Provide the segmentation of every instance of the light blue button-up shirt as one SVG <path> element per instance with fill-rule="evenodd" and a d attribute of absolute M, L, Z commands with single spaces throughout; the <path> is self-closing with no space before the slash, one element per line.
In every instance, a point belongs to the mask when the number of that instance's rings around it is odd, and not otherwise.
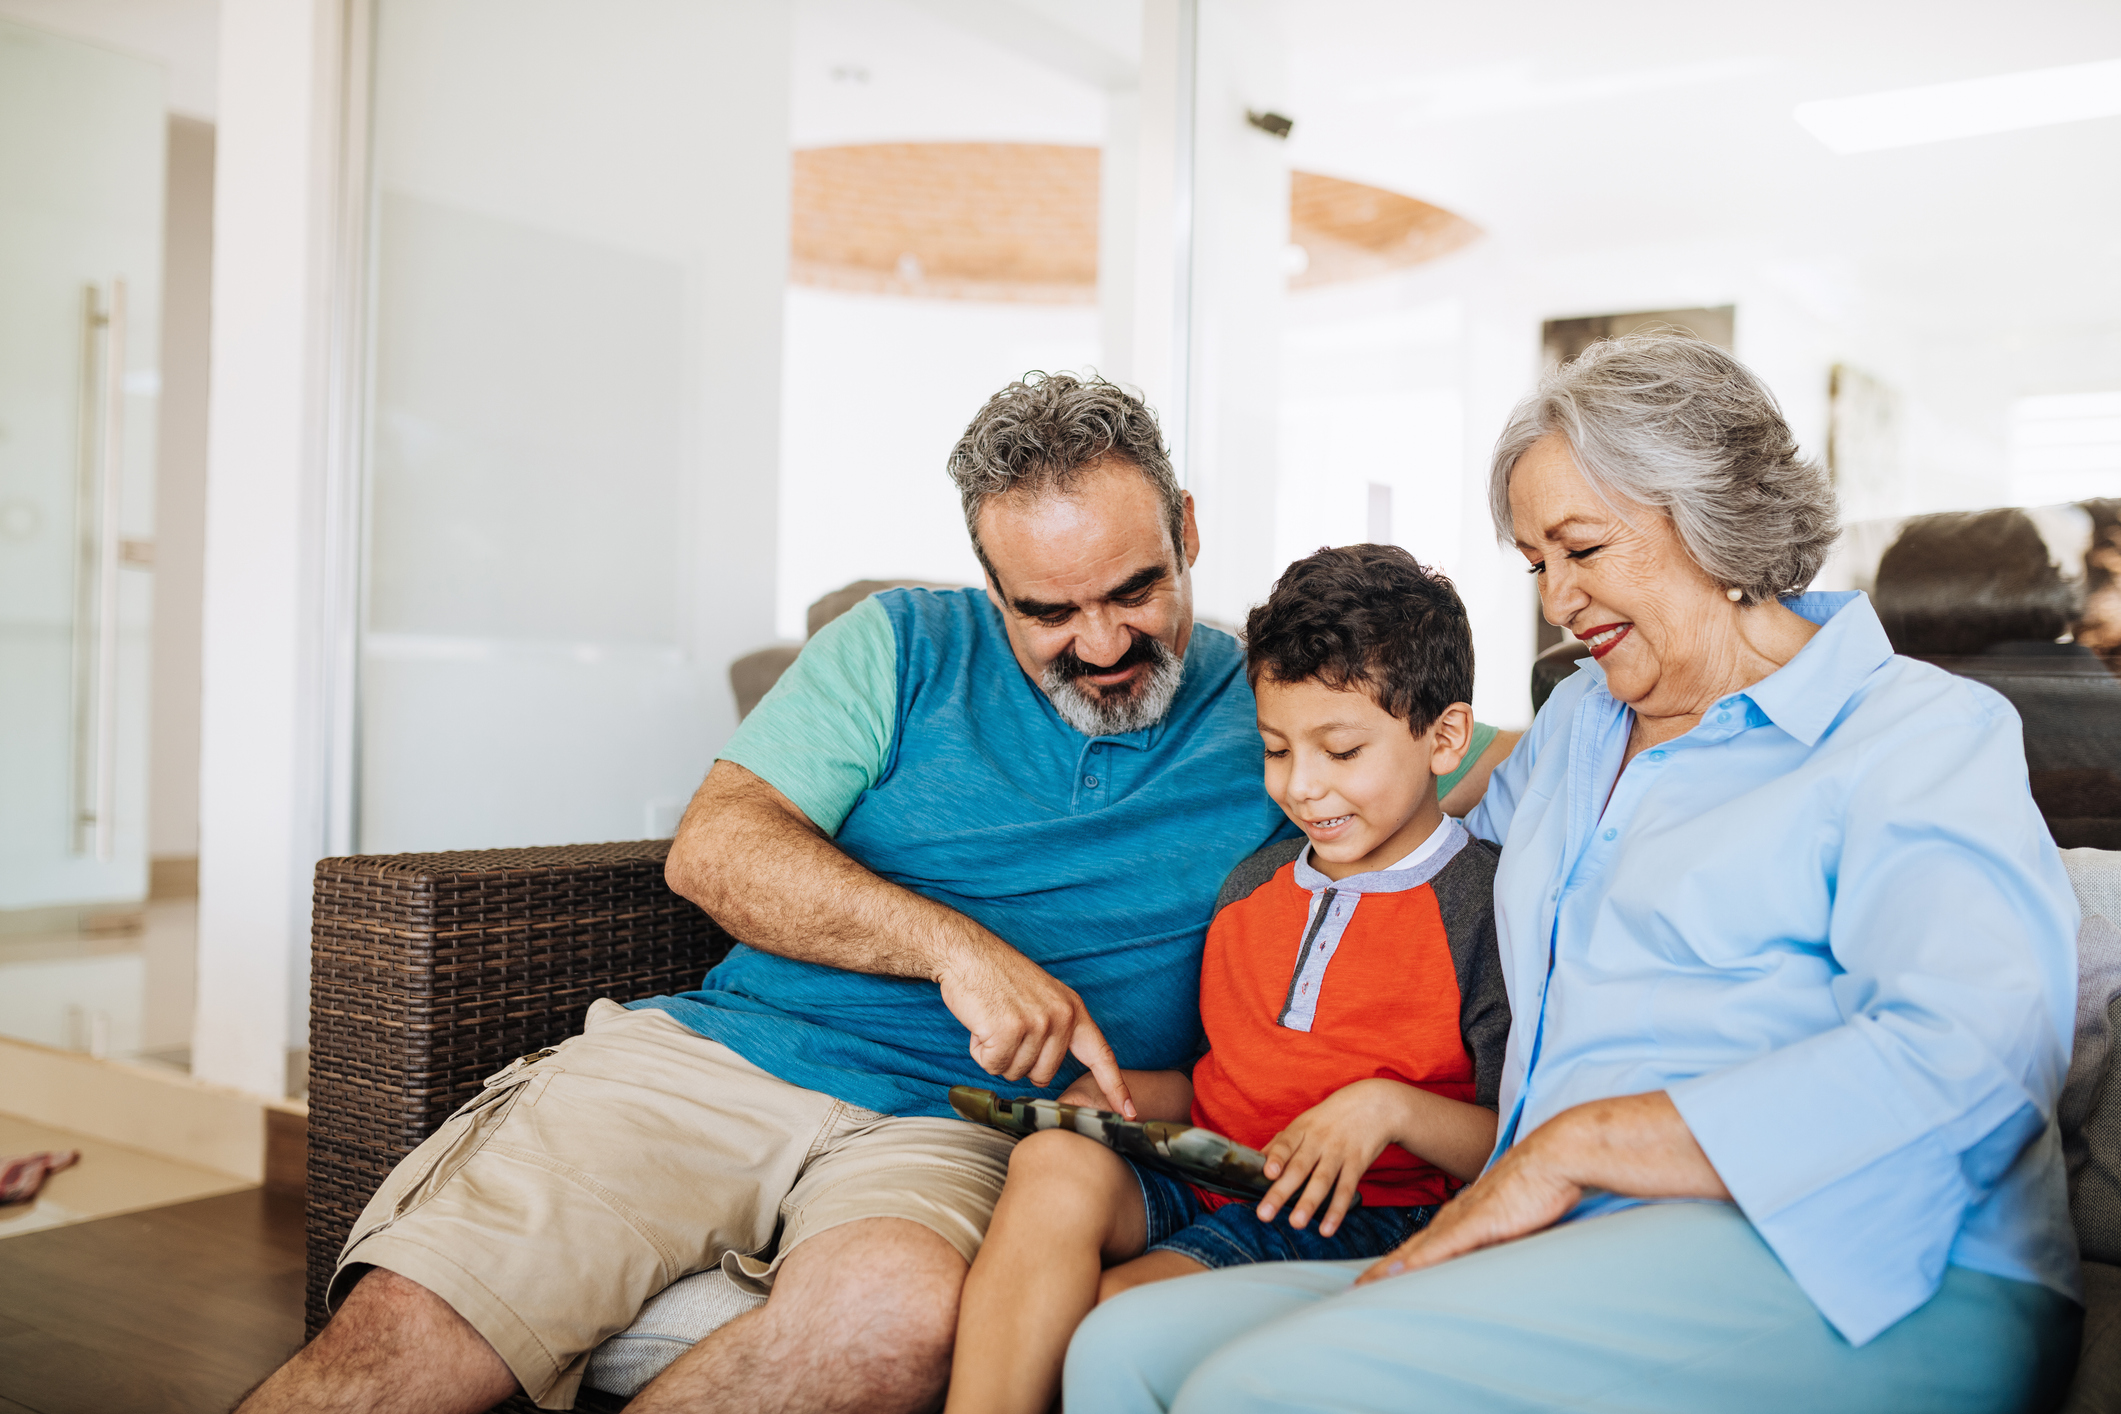
<path fill-rule="evenodd" d="M 2018 715 L 1992 689 L 1894 654 L 1866 597 L 1824 592 L 1786 601 L 1822 629 L 1783 669 L 1711 706 L 1695 729 L 1621 764 L 1633 719 L 1592 662 L 1555 691 L 1466 824 L 1505 846 L 1496 881 L 1498 937 L 1514 1015 L 1500 1093 L 1501 1151 L 1565 1109 L 1596 1099 L 1665 1089 L 1748 1219 L 1826 1318 L 1852 1343 L 1864 1343 L 1930 1298 L 1948 1263 L 2080 1295 L 2055 1108 L 2068 1064 L 2075 999 L 2077 903 L 2029 789 Z M 1578 1217 L 1620 1201 L 1596 1194 Z"/>

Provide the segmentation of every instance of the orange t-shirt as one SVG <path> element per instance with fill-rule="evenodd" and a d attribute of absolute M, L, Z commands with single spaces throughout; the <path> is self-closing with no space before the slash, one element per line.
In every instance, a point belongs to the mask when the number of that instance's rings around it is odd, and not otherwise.
<path fill-rule="evenodd" d="M 1494 930 L 1492 892 L 1496 852 L 1451 820 L 1447 841 L 1414 868 L 1329 880 L 1311 869 L 1298 840 L 1270 846 L 1239 866 L 1226 884 L 1204 950 L 1200 1006 L 1208 1050 L 1194 1070 L 1193 1122 L 1260 1150 L 1296 1117 L 1349 1083 L 1380 1076 L 1464 1101 L 1494 1106 L 1509 1018 Z M 1441 1169 L 1393 1144 L 1372 1165 L 1360 1186 L 1365 1205 L 1410 1206 L 1442 1202 L 1459 1184 Z"/>

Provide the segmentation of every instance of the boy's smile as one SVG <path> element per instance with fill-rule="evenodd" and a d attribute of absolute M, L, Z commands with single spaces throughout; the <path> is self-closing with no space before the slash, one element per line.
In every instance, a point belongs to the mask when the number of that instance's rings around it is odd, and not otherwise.
<path fill-rule="evenodd" d="M 1313 866 L 1334 880 L 1389 867 L 1419 846 L 1442 822 L 1434 778 L 1456 768 L 1470 743 L 1471 707 L 1455 702 L 1418 737 L 1402 719 L 1387 713 L 1358 685 L 1339 691 L 1314 678 L 1284 683 L 1262 674 L 1254 689 L 1265 752 L 1265 789 L 1310 840 Z"/>

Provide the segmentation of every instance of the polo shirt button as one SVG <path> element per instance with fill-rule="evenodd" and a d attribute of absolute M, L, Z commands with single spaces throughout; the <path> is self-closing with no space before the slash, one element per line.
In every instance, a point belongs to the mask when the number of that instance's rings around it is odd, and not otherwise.
<path fill-rule="evenodd" d="M 1603 838 L 1609 842 L 1617 838 L 1617 829 L 1613 828 L 1607 828 L 1603 834 Z"/>
<path fill-rule="evenodd" d="M 1102 742 L 1097 742 L 1090 745 L 1090 751 L 1092 755 L 1101 754 L 1104 748 Z"/>
<path fill-rule="evenodd" d="M 1719 722 L 1726 722 L 1729 718 L 1729 711 L 1718 711 L 1716 719 Z"/>
<path fill-rule="evenodd" d="M 1099 783 L 1098 778 L 1094 775 L 1085 775 L 1084 780 L 1085 787 L 1096 788 Z"/>
<path fill-rule="evenodd" d="M 1660 749 L 1648 752 L 1648 759 L 1654 761 L 1660 761 L 1665 759 L 1667 753 Z"/>

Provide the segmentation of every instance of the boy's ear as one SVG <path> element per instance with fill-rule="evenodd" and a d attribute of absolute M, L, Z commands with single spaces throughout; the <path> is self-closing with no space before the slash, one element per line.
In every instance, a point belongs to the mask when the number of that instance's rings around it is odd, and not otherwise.
<path fill-rule="evenodd" d="M 1433 776 L 1446 776 L 1458 768 L 1470 747 L 1474 725 L 1472 710 L 1468 703 L 1452 703 L 1442 711 L 1427 733 L 1431 748 L 1430 769 Z"/>

